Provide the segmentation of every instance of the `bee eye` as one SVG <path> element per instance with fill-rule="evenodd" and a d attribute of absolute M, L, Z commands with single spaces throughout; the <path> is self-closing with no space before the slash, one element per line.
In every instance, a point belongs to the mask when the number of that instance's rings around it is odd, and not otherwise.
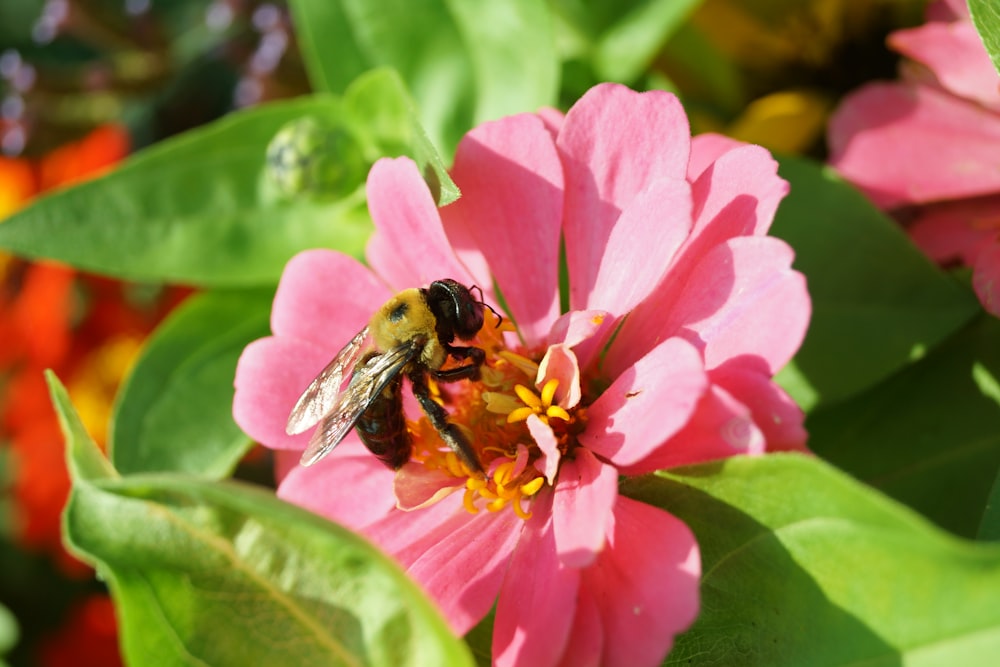
<path fill-rule="evenodd" d="M 466 326 L 466 330 L 468 334 L 473 335 L 479 331 L 483 327 L 484 319 L 483 307 L 479 302 L 469 301 L 467 304 L 466 313 L 463 322 Z"/>
<path fill-rule="evenodd" d="M 455 331 L 460 337 L 469 338 L 475 335 L 482 328 L 484 320 L 482 304 L 474 298 L 470 290 L 459 285 L 459 289 L 454 291 L 451 295 L 456 319 L 454 326 Z"/>

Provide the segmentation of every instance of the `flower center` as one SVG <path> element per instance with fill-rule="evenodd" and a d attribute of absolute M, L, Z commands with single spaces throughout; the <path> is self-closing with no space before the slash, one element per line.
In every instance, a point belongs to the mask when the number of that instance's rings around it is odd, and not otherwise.
<path fill-rule="evenodd" d="M 501 334 L 511 326 L 497 328 L 498 321 L 492 313 L 487 313 L 484 327 L 473 344 L 487 352 L 479 382 L 464 381 L 442 385 L 431 382 L 434 399 L 450 411 L 449 421 L 464 431 L 487 475 L 471 473 L 444 443 L 426 417 L 407 424 L 414 444 L 412 461 L 423 465 L 426 471 L 454 478 L 449 490 L 464 489 L 463 505 L 471 514 L 484 510 L 494 512 L 509 508 L 522 519 L 530 519 L 529 502 L 545 485 L 553 483 L 560 458 L 573 450 L 586 421 L 585 409 L 581 407 L 566 409 L 558 404 L 559 379 L 553 378 L 536 387 L 540 359 L 544 351 L 508 350 Z M 544 431 L 544 446 L 539 445 L 529 420 L 537 431 L 539 421 Z"/>

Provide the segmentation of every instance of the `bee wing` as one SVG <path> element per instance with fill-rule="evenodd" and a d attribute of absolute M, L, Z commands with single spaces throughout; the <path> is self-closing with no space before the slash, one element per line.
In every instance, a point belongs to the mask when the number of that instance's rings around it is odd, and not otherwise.
<path fill-rule="evenodd" d="M 301 395 L 290 413 L 286 425 L 286 434 L 295 435 L 303 432 L 314 425 L 332 410 L 338 399 L 345 377 L 350 378 L 356 365 L 366 348 L 370 329 L 366 326 L 349 342 L 342 348 L 334 358 L 314 379 Z"/>
<path fill-rule="evenodd" d="M 311 438 L 307 447 L 300 460 L 301 465 L 310 466 L 324 457 L 338 445 L 354 426 L 361 415 L 414 357 L 420 349 L 415 343 L 396 347 L 385 353 L 373 357 L 363 365 L 357 368 L 347 388 L 339 395 L 333 408 L 323 419 Z"/>

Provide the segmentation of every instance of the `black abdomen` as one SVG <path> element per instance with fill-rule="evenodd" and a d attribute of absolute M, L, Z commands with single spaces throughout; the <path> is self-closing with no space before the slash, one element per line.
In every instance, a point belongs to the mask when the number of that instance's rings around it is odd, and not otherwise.
<path fill-rule="evenodd" d="M 401 387 L 402 379 L 398 378 L 388 384 L 382 392 L 361 415 L 356 423 L 356 429 L 362 441 L 375 456 L 392 469 L 398 469 L 410 459 L 412 448 L 411 438 L 406 428 L 405 416 L 403 411 Z"/>

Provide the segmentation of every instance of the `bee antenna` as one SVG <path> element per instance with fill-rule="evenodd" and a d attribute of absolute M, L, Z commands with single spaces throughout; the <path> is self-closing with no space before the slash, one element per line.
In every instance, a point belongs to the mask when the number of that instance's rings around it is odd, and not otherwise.
<path fill-rule="evenodd" d="M 484 298 L 482 290 L 479 286 L 473 285 L 470 289 L 470 291 L 477 290 L 479 294 L 479 299 L 478 303 L 483 306 L 487 308 L 497 317 L 498 321 L 495 328 L 499 328 L 503 322 L 503 318 L 494 308 L 484 301 Z"/>

